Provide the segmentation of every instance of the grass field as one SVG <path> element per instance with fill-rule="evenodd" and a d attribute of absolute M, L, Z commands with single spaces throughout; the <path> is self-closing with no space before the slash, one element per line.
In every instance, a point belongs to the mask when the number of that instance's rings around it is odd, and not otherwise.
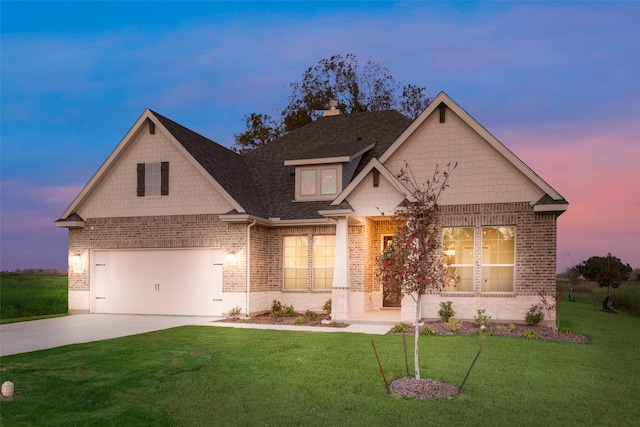
<path fill-rule="evenodd" d="M 4 322 L 8 319 L 19 319 L 64 314 L 68 313 L 68 276 L 1 273 L 0 278 L 0 317 Z"/>
<path fill-rule="evenodd" d="M 562 302 L 559 307 L 561 327 L 590 336 L 588 345 L 497 337 L 446 337 L 430 336 L 421 338 L 422 375 L 459 385 L 480 346 L 484 348 L 459 398 L 435 402 L 401 398 L 386 393 L 370 343 L 374 339 L 388 378 L 402 377 L 405 371 L 401 336 L 374 336 L 344 333 L 314 333 L 205 327 L 187 327 L 0 358 L 0 381 L 12 380 L 17 388 L 13 400 L 0 402 L 0 424 L 10 426 L 102 426 L 106 425 L 149 426 L 271 425 L 338 426 L 440 425 L 471 426 L 605 425 L 632 426 L 640 419 L 640 318 L 621 313 L 616 315 L 594 310 L 589 294 L 580 294 L 577 303 Z"/>
<path fill-rule="evenodd" d="M 632 282 L 624 282 L 617 288 L 610 289 L 615 308 L 640 317 L 640 282 L 634 281 Z M 595 282 L 582 281 L 575 286 L 575 290 L 591 301 L 596 308 L 602 308 L 602 304 L 607 294 L 607 288 L 598 287 Z M 558 292 L 563 295 L 563 299 L 567 299 L 569 289 L 573 286 L 566 282 L 558 282 L 557 287 Z"/>

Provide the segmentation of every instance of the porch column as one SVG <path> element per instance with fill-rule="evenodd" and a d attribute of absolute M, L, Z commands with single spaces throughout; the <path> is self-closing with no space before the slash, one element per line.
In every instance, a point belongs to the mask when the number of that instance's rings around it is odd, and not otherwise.
<path fill-rule="evenodd" d="M 350 282 L 349 278 L 348 233 L 348 216 L 336 218 L 336 236 L 334 266 L 334 273 L 332 287 L 332 320 L 340 321 L 347 320 L 349 312 L 349 294 Z"/>

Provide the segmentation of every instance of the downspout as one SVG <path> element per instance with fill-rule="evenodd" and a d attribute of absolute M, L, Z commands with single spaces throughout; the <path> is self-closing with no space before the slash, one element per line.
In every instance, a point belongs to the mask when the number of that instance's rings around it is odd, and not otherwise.
<path fill-rule="evenodd" d="M 250 276 L 251 272 L 250 263 L 250 229 L 256 224 L 257 220 L 255 220 L 250 224 L 249 224 L 247 228 L 246 257 L 246 305 L 245 316 L 249 318 L 250 294 Z"/>

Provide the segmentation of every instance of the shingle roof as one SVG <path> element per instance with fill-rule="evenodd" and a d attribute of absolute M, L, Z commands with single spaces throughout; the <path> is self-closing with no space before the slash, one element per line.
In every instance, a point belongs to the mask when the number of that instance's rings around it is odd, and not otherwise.
<path fill-rule="evenodd" d="M 413 121 L 396 111 L 380 111 L 378 112 L 354 113 L 321 118 L 278 139 L 245 154 L 244 158 L 256 186 L 263 196 L 263 202 L 272 218 L 295 219 L 322 218 L 317 211 L 330 208 L 331 201 L 321 202 L 293 202 L 295 189 L 295 166 L 284 166 L 284 160 L 292 160 L 351 156 L 372 144 L 376 144 L 360 161 L 357 171 L 374 156 L 379 157 Z"/>
<path fill-rule="evenodd" d="M 396 111 L 386 111 L 348 114 L 321 118 L 278 139 L 242 155 L 238 154 L 191 130 L 157 113 L 151 112 L 216 181 L 250 214 L 264 218 L 297 219 L 312 219 L 321 218 L 317 211 L 331 208 L 330 201 L 294 202 L 295 182 L 295 166 L 284 166 L 285 160 L 294 160 L 351 156 L 374 144 L 373 148 L 363 156 L 356 170 L 361 169 L 368 160 L 383 153 L 413 121 Z"/>

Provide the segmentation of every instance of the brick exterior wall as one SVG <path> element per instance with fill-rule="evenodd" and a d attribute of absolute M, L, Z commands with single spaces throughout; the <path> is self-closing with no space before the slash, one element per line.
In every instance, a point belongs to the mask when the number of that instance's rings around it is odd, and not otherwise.
<path fill-rule="evenodd" d="M 518 202 L 514 203 L 500 203 L 440 206 L 438 221 L 440 227 L 474 227 L 476 231 L 476 242 L 480 240 L 482 226 L 516 226 L 515 293 L 443 292 L 424 297 L 422 313 L 424 318 L 438 318 L 439 301 L 452 300 L 458 317 L 472 320 L 478 308 L 486 308 L 494 320 L 524 321 L 524 316 L 530 306 L 539 302 L 539 293 L 543 292 L 549 295 L 555 295 L 556 247 L 556 215 L 547 213 L 542 214 L 533 212 L 533 208 L 529 203 Z M 365 292 L 380 292 L 380 285 L 375 275 L 375 257 L 380 253 L 381 237 L 386 234 L 393 234 L 395 225 L 391 221 L 367 219 L 365 233 L 370 254 L 365 272 L 366 281 Z M 403 306 L 403 320 L 413 321 L 413 301 L 406 297 Z M 481 268 L 478 264 L 475 269 L 476 281 L 479 284 L 481 277 Z M 555 313 L 552 313 L 548 321 L 555 319 Z"/>
<path fill-rule="evenodd" d="M 200 215 L 180 215 L 110 218 L 90 218 L 85 220 L 85 229 L 69 229 L 69 255 L 80 254 L 83 260 L 84 268 L 82 273 L 76 273 L 70 262 L 69 275 L 70 311 L 88 310 L 88 293 L 90 289 L 90 281 L 91 249 L 142 249 L 179 248 L 221 248 L 228 252 L 237 252 L 237 265 L 223 265 L 223 293 L 246 292 L 246 265 L 245 261 L 247 224 L 232 224 L 220 222 L 217 215 L 209 214 Z M 78 307 L 79 301 L 74 301 L 73 293 L 86 292 L 87 304 Z"/>

